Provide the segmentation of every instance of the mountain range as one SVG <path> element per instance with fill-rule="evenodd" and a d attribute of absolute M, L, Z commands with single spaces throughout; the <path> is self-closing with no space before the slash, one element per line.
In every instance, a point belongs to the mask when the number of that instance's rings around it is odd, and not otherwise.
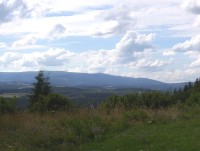
<path fill-rule="evenodd" d="M 55 71 L 45 71 L 45 75 L 49 77 L 52 85 L 58 87 L 82 87 L 80 88 L 89 87 L 94 87 L 121 88 L 119 87 L 128 88 L 141 88 L 145 89 L 164 90 L 179 88 L 186 84 L 184 83 L 166 83 L 150 79 L 144 78 L 136 78 L 117 76 L 99 73 L 90 74 L 86 73 L 75 73 L 71 72 Z M 7 88 L 22 88 L 31 87 L 33 82 L 35 82 L 35 76 L 39 73 L 37 72 L 0 72 L 0 89 Z"/>

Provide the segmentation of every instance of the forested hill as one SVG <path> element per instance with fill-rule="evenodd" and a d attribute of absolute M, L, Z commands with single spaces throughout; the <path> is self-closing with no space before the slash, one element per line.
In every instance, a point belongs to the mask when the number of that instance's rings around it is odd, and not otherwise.
<path fill-rule="evenodd" d="M 105 74 L 98 73 L 94 74 L 80 73 L 65 72 L 57 71 L 48 71 L 44 73 L 50 77 L 50 81 L 52 85 L 56 86 L 69 87 L 120 87 L 141 88 L 148 89 L 165 90 L 177 88 L 181 87 L 186 83 L 165 83 L 158 81 L 145 78 L 132 78 L 126 77 L 116 76 Z M 26 87 L 33 83 L 35 79 L 34 80 L 35 74 L 36 76 L 38 72 L 1 72 L 0 75 L 0 87 L 4 87 L 8 86 L 12 87 L 14 85 Z"/>

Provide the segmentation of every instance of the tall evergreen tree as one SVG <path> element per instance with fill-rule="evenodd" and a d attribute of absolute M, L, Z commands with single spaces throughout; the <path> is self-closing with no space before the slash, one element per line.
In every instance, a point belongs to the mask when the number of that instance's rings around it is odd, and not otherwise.
<path fill-rule="evenodd" d="M 37 76 L 35 76 L 36 81 L 37 82 L 33 83 L 33 89 L 32 87 L 33 94 L 30 96 L 31 106 L 37 102 L 39 101 L 41 96 L 46 96 L 51 93 L 51 88 L 49 80 L 49 77 L 48 76 L 46 77 L 45 78 L 44 71 L 41 70 L 41 72 L 40 70 Z"/>

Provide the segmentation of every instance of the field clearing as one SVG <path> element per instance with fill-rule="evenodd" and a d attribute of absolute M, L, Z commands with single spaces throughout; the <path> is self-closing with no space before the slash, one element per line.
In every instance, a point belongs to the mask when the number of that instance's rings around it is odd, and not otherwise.
<path fill-rule="evenodd" d="M 54 112 L 42 114 L 36 113 L 20 113 L 4 115 L 0 115 L 0 150 L 5 151 L 74 151 L 80 150 L 85 151 L 102 151 L 100 150 L 111 151 L 119 150 L 126 151 L 132 150 L 139 151 L 180 151 L 199 150 L 200 146 L 199 142 L 200 140 L 200 107 L 189 107 L 182 109 L 173 107 L 171 108 L 160 110 L 153 110 L 137 109 L 129 111 L 117 110 L 109 114 L 103 111 L 97 110 L 92 110 L 80 109 L 68 112 L 60 112 L 56 113 Z"/>

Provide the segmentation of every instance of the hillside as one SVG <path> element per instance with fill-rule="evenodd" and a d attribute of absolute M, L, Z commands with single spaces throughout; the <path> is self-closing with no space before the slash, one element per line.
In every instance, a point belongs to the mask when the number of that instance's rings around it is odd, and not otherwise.
<path fill-rule="evenodd" d="M 50 77 L 50 82 L 51 82 L 53 86 L 64 87 L 113 87 L 117 88 L 122 87 L 137 88 L 163 90 L 172 89 L 181 87 L 186 83 L 165 83 L 158 81 L 150 79 L 144 78 L 132 78 L 128 77 L 116 76 L 106 74 L 96 73 L 97 74 L 77 73 L 66 72 L 56 71 L 49 71 L 45 73 Z M 15 87 L 19 88 L 30 87 L 34 81 L 35 80 L 34 78 L 37 73 L 38 72 L 1 72 L 0 75 L 0 88 L 11 88 Z"/>

